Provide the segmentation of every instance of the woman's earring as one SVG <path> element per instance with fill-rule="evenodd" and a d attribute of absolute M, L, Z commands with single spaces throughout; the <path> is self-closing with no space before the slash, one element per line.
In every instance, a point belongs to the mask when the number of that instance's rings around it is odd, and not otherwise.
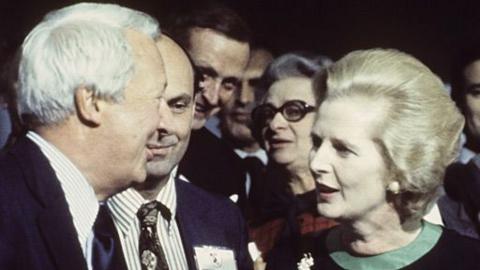
<path fill-rule="evenodd" d="M 400 185 L 398 181 L 394 181 L 390 183 L 389 183 L 387 187 L 387 191 L 391 192 L 393 194 L 398 194 L 400 191 Z"/>

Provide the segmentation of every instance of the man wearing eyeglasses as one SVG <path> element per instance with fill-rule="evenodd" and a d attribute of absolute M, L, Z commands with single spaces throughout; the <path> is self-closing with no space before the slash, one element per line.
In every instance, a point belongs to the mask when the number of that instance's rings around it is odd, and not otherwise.
<path fill-rule="evenodd" d="M 221 6 L 207 6 L 193 9 L 190 13 L 180 15 L 169 29 L 174 39 L 178 41 L 187 51 L 191 57 L 198 71 L 201 91 L 195 99 L 195 108 L 191 139 L 188 149 L 179 166 L 179 174 L 183 175 L 192 183 L 206 190 L 229 197 L 236 201 L 244 183 L 244 171 L 241 161 L 226 143 L 215 136 L 204 127 L 206 120 L 218 113 L 240 88 L 242 75 L 249 59 L 249 46 L 250 32 L 245 23 L 236 13 L 229 9 Z"/>

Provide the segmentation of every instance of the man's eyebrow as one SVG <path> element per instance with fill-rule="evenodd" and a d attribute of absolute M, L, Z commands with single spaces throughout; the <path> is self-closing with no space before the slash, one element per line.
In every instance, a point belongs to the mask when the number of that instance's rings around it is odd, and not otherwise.
<path fill-rule="evenodd" d="M 256 87 L 260 85 L 261 79 L 260 77 L 255 77 L 253 78 L 252 78 L 248 80 L 248 84 L 253 87 Z"/>
<path fill-rule="evenodd" d="M 214 78 L 218 77 L 218 72 L 214 69 L 211 67 L 200 66 L 196 66 L 197 71 L 201 74 L 205 74 L 206 75 Z"/>
<path fill-rule="evenodd" d="M 474 84 L 469 84 L 466 89 L 468 91 L 466 92 L 471 92 L 475 91 L 476 92 L 480 91 L 480 83 L 472 83 Z"/>
<path fill-rule="evenodd" d="M 231 83 L 237 85 L 239 85 L 241 81 L 240 80 L 239 78 L 231 76 L 232 77 L 228 77 L 224 78 L 222 82 L 225 83 Z"/>

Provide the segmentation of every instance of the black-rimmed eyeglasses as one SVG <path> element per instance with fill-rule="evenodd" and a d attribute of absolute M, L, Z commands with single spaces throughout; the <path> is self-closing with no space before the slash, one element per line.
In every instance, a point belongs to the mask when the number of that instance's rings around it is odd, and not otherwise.
<path fill-rule="evenodd" d="M 308 104 L 306 102 L 299 100 L 291 100 L 284 103 L 281 107 L 277 108 L 272 105 L 267 103 L 259 106 L 255 108 L 252 112 L 252 119 L 255 125 L 259 125 L 263 126 L 269 124 L 278 112 L 280 112 L 284 118 L 286 120 L 290 122 L 297 122 L 304 118 L 306 114 L 314 111 L 316 107 Z"/>

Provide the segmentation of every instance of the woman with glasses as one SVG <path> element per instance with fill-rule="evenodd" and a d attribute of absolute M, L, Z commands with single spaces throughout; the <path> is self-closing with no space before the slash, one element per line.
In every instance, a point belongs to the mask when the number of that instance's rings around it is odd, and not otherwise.
<path fill-rule="evenodd" d="M 269 159 L 266 178 L 268 190 L 265 200 L 261 217 L 257 224 L 253 224 L 253 237 L 260 246 L 264 258 L 267 262 L 267 267 L 271 269 L 292 269 L 287 266 L 296 263 L 296 258 L 289 258 L 282 256 L 284 249 L 298 251 L 309 250 L 309 240 L 311 235 L 320 230 L 330 227 L 334 223 L 318 216 L 316 209 L 315 190 L 314 180 L 308 168 L 308 159 L 310 150 L 312 146 L 311 142 L 310 133 L 315 116 L 316 104 L 312 88 L 312 78 L 314 74 L 328 65 L 331 61 L 327 57 L 290 53 L 275 59 L 266 70 L 261 79 L 259 92 L 264 92 L 260 104 L 252 113 L 253 127 L 254 133 L 267 152 Z M 267 251 L 274 245 L 272 253 Z M 259 224 L 264 226 L 255 226 Z"/>
<path fill-rule="evenodd" d="M 311 152 L 310 167 L 315 179 L 319 214 L 337 221 L 339 225 L 323 233 L 317 240 L 317 247 L 311 258 L 308 254 L 300 263 L 297 269 L 367 269 L 371 270 L 382 269 L 480 269 L 480 243 L 476 240 L 461 236 L 452 231 L 425 221 L 424 216 L 437 199 L 446 168 L 456 158 L 459 148 L 459 137 L 465 120 L 444 89 L 443 84 L 426 66 L 411 56 L 395 50 L 374 49 L 350 53 L 316 76 L 314 87 L 319 106 L 318 113 L 312 129 L 313 148 Z"/>

